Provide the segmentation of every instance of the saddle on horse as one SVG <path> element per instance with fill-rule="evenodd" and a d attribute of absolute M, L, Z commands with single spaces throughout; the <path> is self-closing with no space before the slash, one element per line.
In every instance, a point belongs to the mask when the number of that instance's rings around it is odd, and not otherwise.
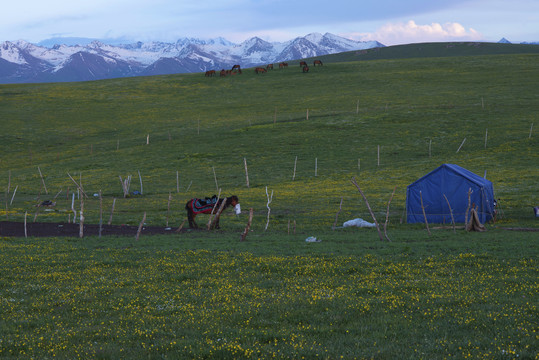
<path fill-rule="evenodd" d="M 190 202 L 190 206 L 194 214 L 206 213 L 211 212 L 215 205 L 218 201 L 219 200 L 215 194 L 211 198 L 207 197 L 204 199 L 200 199 L 196 198 L 194 199 Z"/>

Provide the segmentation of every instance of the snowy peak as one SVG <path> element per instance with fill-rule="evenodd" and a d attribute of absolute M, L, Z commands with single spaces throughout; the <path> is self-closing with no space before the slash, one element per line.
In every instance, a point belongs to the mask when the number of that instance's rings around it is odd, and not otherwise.
<path fill-rule="evenodd" d="M 296 38 L 285 47 L 282 52 L 282 60 L 292 60 L 296 59 L 312 57 L 320 55 L 325 55 L 329 53 L 324 49 L 319 49 L 316 44 L 312 42 L 305 38 Z"/>
<path fill-rule="evenodd" d="M 22 51 L 16 44 L 9 41 L 4 41 L 0 46 L 0 58 L 12 63 L 21 65 L 27 63 L 25 57 L 22 52 Z"/>
<path fill-rule="evenodd" d="M 325 35 L 323 36 L 322 34 L 318 33 L 311 33 L 307 35 L 303 38 L 311 42 L 316 44 L 320 42 L 323 38 Z"/>
<path fill-rule="evenodd" d="M 242 51 L 243 56 L 253 60 L 251 61 L 256 62 L 257 58 L 261 60 L 264 59 L 263 61 L 267 61 L 269 57 L 265 56 L 268 53 L 273 53 L 274 47 L 272 44 L 257 37 L 254 37 L 242 43 L 239 47 Z"/>

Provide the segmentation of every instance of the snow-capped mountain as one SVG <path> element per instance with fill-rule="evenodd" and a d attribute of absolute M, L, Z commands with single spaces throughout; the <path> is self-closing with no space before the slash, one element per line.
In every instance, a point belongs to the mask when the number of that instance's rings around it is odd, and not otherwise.
<path fill-rule="evenodd" d="M 76 81 L 94 80 L 119 77 L 195 72 L 201 72 L 212 69 L 218 70 L 231 68 L 235 64 L 240 64 L 243 68 L 329 54 L 385 46 L 375 41 L 363 42 L 351 40 L 328 33 L 324 34 L 314 33 L 285 42 L 267 42 L 255 36 L 239 44 L 233 43 L 223 38 L 205 40 L 193 38 L 181 38 L 174 43 L 156 42 L 140 42 L 118 45 L 106 44 L 100 41 L 85 42 L 81 41 L 85 45 L 76 45 L 56 44 L 49 47 L 32 44 L 21 40 L 13 42 L 7 41 L 0 43 L 0 83 Z"/>
<path fill-rule="evenodd" d="M 498 41 L 498 43 L 511 44 L 512 44 L 512 42 L 508 40 L 504 37 Z M 533 42 L 520 42 L 520 44 L 529 45 L 539 45 L 539 42 L 537 41 Z"/>

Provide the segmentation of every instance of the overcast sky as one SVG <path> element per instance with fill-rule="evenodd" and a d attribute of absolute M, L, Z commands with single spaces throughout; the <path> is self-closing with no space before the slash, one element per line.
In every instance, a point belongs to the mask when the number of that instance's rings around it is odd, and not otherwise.
<path fill-rule="evenodd" d="M 172 42 L 181 37 L 214 38 L 220 36 L 237 43 L 254 36 L 270 41 L 284 41 L 315 32 L 323 34 L 327 32 L 356 40 L 376 40 L 386 45 L 433 41 L 497 41 L 504 37 L 512 42 L 539 41 L 539 0 L 318 0 L 218 0 L 94 0 L 90 1 L 74 0 L 16 0 L 3 3 L 0 25 L 0 42 L 8 40 L 13 41 L 21 39 L 36 43 L 42 40 L 54 37 L 119 38 L 144 41 L 155 40 Z"/>

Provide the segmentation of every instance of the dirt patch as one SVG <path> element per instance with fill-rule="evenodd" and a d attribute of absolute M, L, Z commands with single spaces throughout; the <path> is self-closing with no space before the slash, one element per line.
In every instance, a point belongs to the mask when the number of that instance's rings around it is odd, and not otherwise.
<path fill-rule="evenodd" d="M 60 236 L 75 237 L 79 237 L 80 225 L 69 223 L 32 223 L 26 223 L 26 228 L 27 236 L 32 237 L 55 237 Z M 135 236 L 138 230 L 138 226 L 126 225 L 102 225 L 101 235 L 106 236 Z M 25 237 L 25 227 L 23 222 L 0 221 L 0 236 L 9 237 Z M 142 226 L 141 235 L 174 234 L 178 234 L 177 227 L 172 227 Z M 83 231 L 84 236 L 99 236 L 99 224 L 84 224 Z M 187 229 L 181 229 L 181 233 L 189 230 Z"/>

